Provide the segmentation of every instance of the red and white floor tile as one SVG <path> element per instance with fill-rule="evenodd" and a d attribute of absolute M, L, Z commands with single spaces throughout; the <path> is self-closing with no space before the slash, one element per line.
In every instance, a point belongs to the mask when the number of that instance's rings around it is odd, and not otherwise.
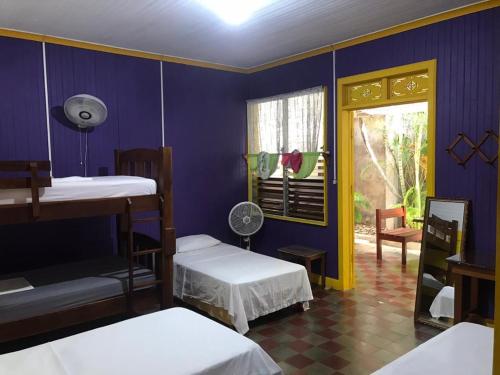
<path fill-rule="evenodd" d="M 393 248 L 384 248 L 384 260 L 380 263 L 376 262 L 374 247 L 370 245 L 357 245 L 356 264 L 356 288 L 348 292 L 314 289 L 314 300 L 309 311 L 300 314 L 290 309 L 259 319 L 252 324 L 248 337 L 260 344 L 282 368 L 286 374 L 343 374 L 348 375 L 369 374 L 417 346 L 437 334 L 438 330 L 422 325 L 414 326 L 413 315 L 418 265 L 418 252 L 409 252 L 407 266 L 402 266 L 400 252 Z"/>

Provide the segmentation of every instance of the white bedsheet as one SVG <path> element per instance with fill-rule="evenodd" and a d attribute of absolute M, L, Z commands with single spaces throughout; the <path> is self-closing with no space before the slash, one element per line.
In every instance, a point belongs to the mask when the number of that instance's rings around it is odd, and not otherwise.
<path fill-rule="evenodd" d="M 439 292 L 434 299 L 429 309 L 430 314 L 434 318 L 439 318 L 443 317 L 454 319 L 454 305 L 455 291 L 454 287 L 450 286 L 444 286 Z"/>
<path fill-rule="evenodd" d="M 472 323 L 460 323 L 438 335 L 377 371 L 373 375 L 417 375 L 428 374 L 451 375 L 491 375 L 493 358 L 493 329 Z"/>
<path fill-rule="evenodd" d="M 80 177 L 52 178 L 52 187 L 40 188 L 40 202 L 66 201 L 87 199 L 110 198 L 156 194 L 156 184 L 155 180 L 140 177 L 130 176 L 101 176 L 97 177 Z M 31 202 L 31 189 L 0 189 L 0 205 L 27 203 Z"/>
<path fill-rule="evenodd" d="M 281 369 L 256 343 L 213 321 L 191 311 L 179 307 L 132 319 L 24 350 L 0 356 L 0 374 L 19 375 L 129 375 L 145 374 L 150 375 L 179 375 L 190 374 L 223 375 L 251 375 L 282 374 Z"/>
<path fill-rule="evenodd" d="M 224 308 L 232 318 L 234 326 L 242 335 L 248 331 L 248 321 L 292 305 L 299 302 L 306 302 L 313 299 L 311 288 L 306 270 L 303 266 L 245 250 L 226 244 L 222 244 L 212 247 L 174 255 L 174 293 L 178 298 L 191 297 L 215 306 Z"/>

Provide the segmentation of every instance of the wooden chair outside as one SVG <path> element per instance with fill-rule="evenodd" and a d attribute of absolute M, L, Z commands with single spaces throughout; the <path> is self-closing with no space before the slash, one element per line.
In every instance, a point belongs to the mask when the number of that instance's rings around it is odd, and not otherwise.
<path fill-rule="evenodd" d="M 402 264 L 406 266 L 407 250 L 407 242 L 419 242 L 422 238 L 422 231 L 418 229 L 408 228 L 406 226 L 406 210 L 404 206 L 390 209 L 376 209 L 376 233 L 377 255 L 377 260 L 382 260 L 382 241 L 384 240 L 402 243 Z M 386 229 L 383 223 L 390 218 L 401 218 L 401 227 L 393 229 Z"/>

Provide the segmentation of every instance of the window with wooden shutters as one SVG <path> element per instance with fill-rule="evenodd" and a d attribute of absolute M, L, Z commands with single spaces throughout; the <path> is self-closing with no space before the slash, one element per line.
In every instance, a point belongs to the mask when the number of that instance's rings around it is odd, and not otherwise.
<path fill-rule="evenodd" d="M 247 106 L 248 134 L 248 155 L 247 153 L 249 199 L 260 206 L 267 217 L 320 225 L 327 225 L 326 188 L 326 161 L 324 157 L 326 137 L 326 91 L 323 86 L 273 97 L 248 101 Z M 294 152 L 292 157 L 303 162 L 284 166 L 282 160 Z"/>

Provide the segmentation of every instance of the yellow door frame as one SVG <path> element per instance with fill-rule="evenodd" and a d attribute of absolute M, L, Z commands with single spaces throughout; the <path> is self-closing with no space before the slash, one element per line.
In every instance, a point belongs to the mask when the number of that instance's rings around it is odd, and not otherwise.
<path fill-rule="evenodd" d="M 353 201 L 354 173 L 353 110 L 427 101 L 428 105 L 428 134 L 427 177 L 427 196 L 434 196 L 435 192 L 435 124 L 436 102 L 436 69 L 437 63 L 435 59 L 422 62 L 337 79 L 337 110 L 338 170 L 338 240 L 339 278 L 335 284 L 341 289 L 345 290 L 353 288 L 355 284 L 354 271 L 354 205 Z"/>

